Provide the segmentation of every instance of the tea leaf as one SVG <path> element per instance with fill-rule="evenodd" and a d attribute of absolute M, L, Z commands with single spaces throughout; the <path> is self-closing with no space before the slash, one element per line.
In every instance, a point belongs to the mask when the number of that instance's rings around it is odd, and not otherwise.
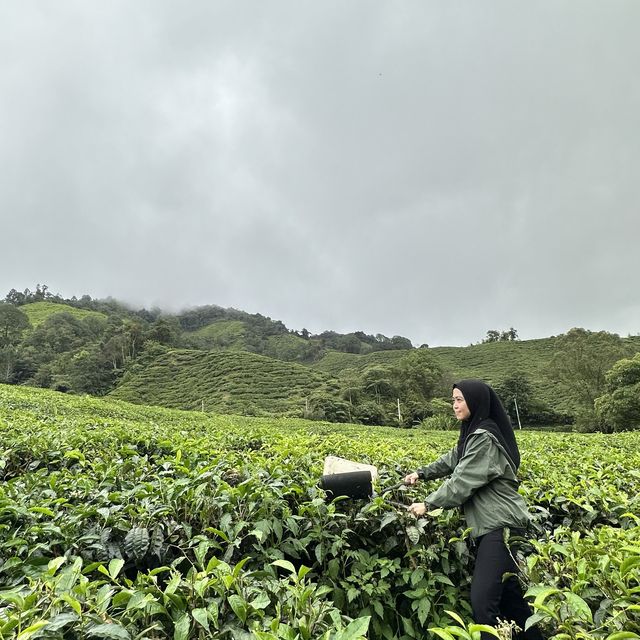
<path fill-rule="evenodd" d="M 370 620 L 370 616 L 364 616 L 351 621 L 345 629 L 339 635 L 340 640 L 354 640 L 366 636 L 368 629 Z"/>
<path fill-rule="evenodd" d="M 268 594 L 263 591 L 253 600 L 249 603 L 252 608 L 259 610 L 264 609 L 270 605 L 271 601 Z"/>
<path fill-rule="evenodd" d="M 30 638 L 40 630 L 48 625 L 48 620 L 40 620 L 32 624 L 17 635 L 17 640 L 27 640 Z"/>
<path fill-rule="evenodd" d="M 581 619 L 591 623 L 593 620 L 591 611 L 587 603 L 578 595 L 572 592 L 565 592 L 564 596 L 567 601 L 572 612 Z"/>
<path fill-rule="evenodd" d="M 124 565 L 124 560 L 118 558 L 114 558 L 109 562 L 108 573 L 112 580 L 116 579 L 121 570 Z"/>
<path fill-rule="evenodd" d="M 66 612 L 53 616 L 48 622 L 46 630 L 47 634 L 53 632 L 59 631 L 70 624 L 76 622 L 80 619 L 75 613 Z"/>
<path fill-rule="evenodd" d="M 56 514 L 55 512 L 48 508 L 43 507 L 39 507 L 35 506 L 37 507 L 30 507 L 29 511 L 33 513 L 39 513 L 53 518 Z"/>
<path fill-rule="evenodd" d="M 469 631 L 472 635 L 478 633 L 487 633 L 492 635 L 498 638 L 502 638 L 500 634 L 493 626 L 482 624 L 471 624 L 467 627 Z"/>
<path fill-rule="evenodd" d="M 191 614 L 194 619 L 197 622 L 209 632 L 210 631 L 207 610 L 203 608 L 196 608 L 191 611 Z"/>
<path fill-rule="evenodd" d="M 228 601 L 232 609 L 238 618 L 244 623 L 247 617 L 247 604 L 245 600 L 240 596 L 236 594 L 229 595 Z"/>
<path fill-rule="evenodd" d="M 411 525 L 411 526 L 406 527 L 406 532 L 407 536 L 414 545 L 418 543 L 420 539 L 420 533 L 419 529 L 415 526 Z"/>
<path fill-rule="evenodd" d="M 463 620 L 457 613 L 450 610 L 445 610 L 447 614 L 457 622 L 464 628 L 465 624 Z"/>
<path fill-rule="evenodd" d="M 136 560 L 140 560 L 145 557 L 150 545 L 150 537 L 148 529 L 144 527 L 133 527 L 126 536 L 124 542 L 124 548 L 127 555 Z"/>
<path fill-rule="evenodd" d="M 88 631 L 90 637 L 105 638 L 112 640 L 130 640 L 131 637 L 128 631 L 120 625 L 112 623 L 106 623 L 104 624 L 96 625 L 89 628 Z"/>
<path fill-rule="evenodd" d="M 426 621 L 431 610 L 431 601 L 426 597 L 419 600 L 419 605 L 417 611 L 418 618 L 421 624 L 424 625 Z"/>
<path fill-rule="evenodd" d="M 444 640 L 455 640 L 455 637 L 450 633 L 444 629 L 440 628 L 429 628 L 428 630 L 433 633 L 434 633 Z"/>
<path fill-rule="evenodd" d="M 296 574 L 296 570 L 294 566 L 291 562 L 286 560 L 279 559 L 272 562 L 271 561 L 271 565 L 283 568 L 284 569 L 295 575 Z"/>
<path fill-rule="evenodd" d="M 527 619 L 525 625 L 525 631 L 542 621 L 546 620 L 549 616 L 543 612 L 536 612 Z"/>
<path fill-rule="evenodd" d="M 174 640 L 188 640 L 190 632 L 190 617 L 188 613 L 183 613 L 176 622 L 174 628 Z"/>
<path fill-rule="evenodd" d="M 82 611 L 80 602 L 67 593 L 62 593 L 61 599 L 69 604 L 77 615 L 80 616 L 82 615 Z"/>

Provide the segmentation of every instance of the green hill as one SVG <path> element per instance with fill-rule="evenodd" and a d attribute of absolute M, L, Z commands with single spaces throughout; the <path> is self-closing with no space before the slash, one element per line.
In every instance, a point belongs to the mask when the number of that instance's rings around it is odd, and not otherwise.
<path fill-rule="evenodd" d="M 239 320 L 220 320 L 212 323 L 190 332 L 185 332 L 185 336 L 186 340 L 198 348 L 211 350 L 220 349 L 225 349 L 246 350 L 247 348 L 245 323 Z"/>
<path fill-rule="evenodd" d="M 386 351 L 377 351 L 366 354 L 359 354 L 347 353 L 336 351 L 327 351 L 322 358 L 312 365 L 314 369 L 322 371 L 331 375 L 336 376 L 346 369 L 354 369 L 359 371 L 371 365 L 386 365 L 390 366 L 395 364 L 403 357 L 411 352 L 408 350 L 388 350 Z"/>
<path fill-rule="evenodd" d="M 559 390 L 557 385 L 548 375 L 549 365 L 554 354 L 556 337 L 533 340 L 485 343 L 463 347 L 434 347 L 433 352 L 438 358 L 444 368 L 449 371 L 454 379 L 471 378 L 480 378 L 491 384 L 498 384 L 516 372 L 523 372 L 529 379 L 536 396 L 554 409 L 562 410 L 564 401 L 564 394 Z"/>
<path fill-rule="evenodd" d="M 498 384 L 516 372 L 524 373 L 530 380 L 535 396 L 551 408 L 562 413 L 573 407 L 571 401 L 567 407 L 567 395 L 565 391 L 550 374 L 550 365 L 557 348 L 558 337 L 554 337 L 532 340 L 485 343 L 463 347 L 439 347 L 431 349 L 445 369 L 451 373 L 454 379 L 473 377 L 482 379 L 491 384 Z M 622 340 L 629 345 L 631 353 L 640 351 L 640 336 L 631 336 Z"/>
<path fill-rule="evenodd" d="M 273 358 L 242 351 L 242 341 L 246 335 L 242 321 L 217 321 L 192 333 L 204 338 L 220 341 L 215 352 L 173 351 L 161 357 L 145 369 L 128 378 L 112 395 L 125 400 L 176 408 L 199 409 L 204 405 L 205 409 L 231 413 L 258 414 L 302 415 L 306 398 L 318 391 L 335 392 L 335 379 L 348 368 L 361 372 L 368 366 L 392 366 L 409 354 L 410 350 L 388 350 L 362 354 L 327 351 L 321 359 L 309 366 L 296 365 L 284 361 L 298 358 L 300 345 L 309 342 L 289 334 L 268 337 L 267 344 Z M 556 349 L 557 337 L 533 340 L 485 343 L 463 347 L 438 347 L 429 349 L 451 379 L 479 378 L 496 385 L 517 372 L 525 374 L 530 381 L 535 398 L 559 413 L 571 411 L 573 407 L 565 392 L 549 374 L 549 366 Z M 640 350 L 640 336 L 625 339 L 634 350 Z"/>
<path fill-rule="evenodd" d="M 429 350 L 437 359 L 443 368 L 453 379 L 472 378 L 480 378 L 491 384 L 498 384 L 516 372 L 520 372 L 526 375 L 530 381 L 535 397 L 553 409 L 562 412 L 573 407 L 568 407 L 566 393 L 549 374 L 549 366 L 554 355 L 557 341 L 556 336 L 542 339 L 485 343 L 461 347 L 436 347 Z M 355 369 L 360 371 L 371 365 L 392 365 L 409 352 L 405 351 L 382 351 L 361 355 L 342 353 L 334 351 L 327 352 L 313 367 L 319 370 L 337 377 L 346 369 Z M 632 336 L 624 339 L 633 352 L 640 351 L 640 336 Z"/>
<path fill-rule="evenodd" d="M 306 398 L 312 393 L 321 390 L 330 391 L 334 386 L 331 376 L 298 364 L 288 363 L 248 352 L 228 351 L 205 352 L 192 350 L 169 350 L 136 373 L 128 375 L 110 395 L 114 398 L 137 403 L 183 409 L 203 409 L 209 411 L 255 415 L 269 414 L 303 416 Z"/>
<path fill-rule="evenodd" d="M 564 388 L 552 376 L 550 365 L 558 349 L 560 336 L 533 340 L 495 342 L 459 347 L 412 348 L 411 342 L 401 336 L 369 335 L 359 331 L 347 334 L 325 331 L 315 336 L 305 329 L 294 331 L 266 316 L 208 305 L 173 315 L 158 310 L 132 309 L 112 299 L 94 300 L 89 296 L 67 299 L 49 294 L 48 287 L 38 285 L 35 292 L 11 290 L 5 300 L 27 314 L 31 328 L 14 327 L 10 349 L 0 350 L 0 381 L 21 385 L 41 386 L 82 394 L 106 395 L 110 393 L 130 400 L 173 407 L 253 414 L 300 415 L 305 411 L 319 419 L 353 419 L 368 424 L 390 424 L 398 413 L 397 400 L 403 403 L 403 414 L 411 425 L 433 410 L 425 405 L 434 393 L 418 383 L 420 364 L 412 369 L 410 365 L 432 355 L 445 371 L 444 386 L 439 378 L 437 395 L 447 393 L 448 380 L 475 376 L 497 386 L 518 373 L 524 374 L 541 420 L 552 414 L 574 414 L 577 407 L 571 385 Z M 640 335 L 624 338 L 631 354 L 640 351 Z M 403 359 L 408 360 L 400 367 L 394 367 Z"/>
<path fill-rule="evenodd" d="M 470 378 L 479 378 L 493 384 L 499 383 L 507 377 L 517 371 L 525 373 L 530 379 L 534 388 L 540 397 L 554 406 L 559 402 L 554 393 L 554 384 L 547 376 L 547 369 L 554 352 L 555 337 L 537 340 L 484 343 L 462 347 L 437 347 L 428 349 L 437 359 L 443 368 L 453 379 Z M 338 377 L 342 370 L 350 368 L 361 370 L 370 365 L 392 365 L 410 352 L 406 350 L 401 351 L 381 351 L 363 355 L 329 352 L 313 366 L 319 370 Z"/>
<path fill-rule="evenodd" d="M 107 316 L 102 313 L 74 307 L 60 303 L 43 301 L 26 304 L 19 307 L 19 309 L 28 316 L 28 317 L 33 328 L 41 324 L 51 316 L 60 313 L 67 313 L 78 319 L 82 319 L 86 317 L 94 317 L 104 320 Z"/>
<path fill-rule="evenodd" d="M 221 350 L 248 351 L 289 362 L 310 362 L 319 351 L 318 344 L 291 333 L 278 333 L 274 335 L 261 335 L 247 320 L 216 320 L 193 331 L 185 331 L 184 336 L 185 343 L 188 347 L 203 350 Z"/>

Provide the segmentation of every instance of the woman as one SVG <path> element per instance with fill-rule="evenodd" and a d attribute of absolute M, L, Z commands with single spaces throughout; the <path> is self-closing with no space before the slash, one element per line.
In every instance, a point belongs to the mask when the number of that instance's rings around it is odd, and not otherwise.
<path fill-rule="evenodd" d="M 460 435 L 456 446 L 431 464 L 405 477 L 404 482 L 410 486 L 420 480 L 428 480 L 449 476 L 447 480 L 422 503 L 414 503 L 407 509 L 416 517 L 425 515 L 430 509 L 462 507 L 477 548 L 474 573 L 471 588 L 471 601 L 475 623 L 497 625 L 499 620 L 514 620 L 522 630 L 532 612 L 525 600 L 517 577 L 513 575 L 503 581 L 504 573 L 517 573 L 518 569 L 505 541 L 505 528 L 510 536 L 523 534 L 529 520 L 526 504 L 518 491 L 517 471 L 520 463 L 520 456 L 511 422 L 496 393 L 490 386 L 479 380 L 463 380 L 453 386 L 453 409 L 457 419 L 461 421 Z M 540 640 L 542 635 L 536 626 L 520 635 L 528 640 Z"/>

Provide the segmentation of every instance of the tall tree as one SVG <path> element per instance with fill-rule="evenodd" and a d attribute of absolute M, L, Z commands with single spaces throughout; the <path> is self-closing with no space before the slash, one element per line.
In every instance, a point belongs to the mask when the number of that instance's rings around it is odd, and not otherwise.
<path fill-rule="evenodd" d="M 394 368 L 394 376 L 396 380 L 396 385 L 405 399 L 430 400 L 436 395 L 438 391 L 442 392 L 443 372 L 442 368 L 430 350 L 425 349 L 412 351 L 401 359 Z"/>
<path fill-rule="evenodd" d="M 627 349 L 620 336 L 603 331 L 594 332 L 580 328 L 574 328 L 557 339 L 556 351 L 551 363 L 550 374 L 566 388 L 567 392 L 583 410 L 593 411 L 595 399 L 605 392 L 605 375 L 615 362 L 627 355 Z"/>
<path fill-rule="evenodd" d="M 151 326 L 145 339 L 153 340 L 161 344 L 172 346 L 176 346 L 179 344 L 180 336 L 180 325 L 177 319 L 178 318 L 162 316 L 155 320 Z"/>
<path fill-rule="evenodd" d="M 530 379 L 526 374 L 520 371 L 515 371 L 509 375 L 496 385 L 495 389 L 505 408 L 513 419 L 526 418 L 529 414 L 531 407 L 533 395 Z"/>
<path fill-rule="evenodd" d="M 482 342 L 485 343 L 489 343 L 496 342 L 500 340 L 500 333 L 498 330 L 492 329 L 487 331 L 486 337 L 484 338 Z"/>
<path fill-rule="evenodd" d="M 6 303 L 0 303 L 0 348 L 15 345 L 20 339 L 24 331 L 31 325 L 28 316 L 14 305 Z"/>
<path fill-rule="evenodd" d="M 516 329 L 510 326 L 510 329 L 501 332 L 500 337 L 500 341 L 516 341 L 518 338 L 518 334 Z"/>
<path fill-rule="evenodd" d="M 640 429 L 640 353 L 631 358 L 618 361 L 606 374 L 605 381 L 607 393 L 596 399 L 595 406 L 600 428 L 607 432 L 635 429 Z"/>
<path fill-rule="evenodd" d="M 11 381 L 12 371 L 16 358 L 16 346 L 20 341 L 23 333 L 30 325 L 27 315 L 11 304 L 5 303 L 0 303 L 0 363 L 2 374 L 2 379 L 6 382 Z"/>
<path fill-rule="evenodd" d="M 385 400 L 393 400 L 397 398 L 398 392 L 394 377 L 393 370 L 389 367 L 381 365 L 370 365 L 362 371 L 363 388 L 373 396 L 378 404 Z"/>

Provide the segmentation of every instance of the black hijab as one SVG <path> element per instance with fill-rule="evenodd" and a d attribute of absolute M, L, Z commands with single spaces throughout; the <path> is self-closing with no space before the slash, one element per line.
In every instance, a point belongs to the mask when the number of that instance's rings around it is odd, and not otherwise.
<path fill-rule="evenodd" d="M 468 437 L 479 428 L 486 430 L 496 437 L 506 452 L 516 472 L 520 463 L 520 455 L 511 421 L 495 391 L 487 384 L 479 380 L 470 380 L 457 381 L 453 386 L 461 391 L 471 415 L 467 420 L 462 421 L 458 443 L 458 458 L 462 457 Z"/>

